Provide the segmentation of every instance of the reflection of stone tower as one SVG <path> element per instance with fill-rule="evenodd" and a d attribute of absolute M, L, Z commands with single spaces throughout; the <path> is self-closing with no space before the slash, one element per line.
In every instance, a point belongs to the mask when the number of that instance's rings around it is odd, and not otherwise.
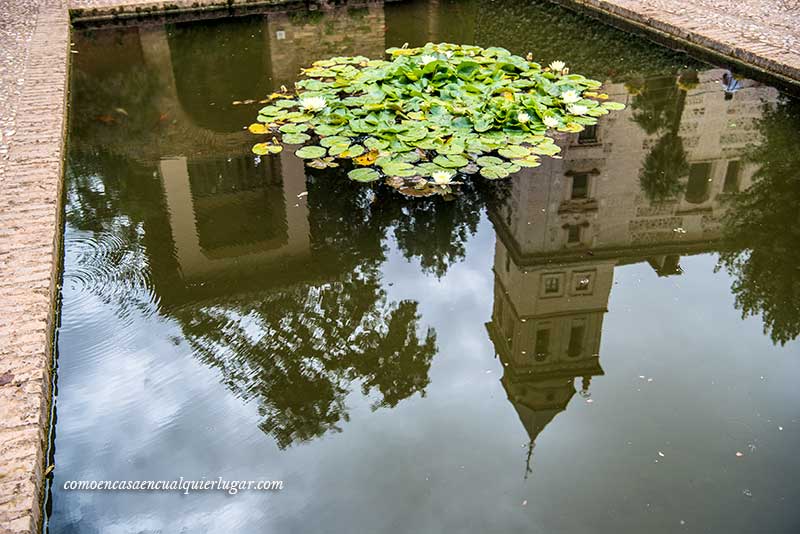
<path fill-rule="evenodd" d="M 495 254 L 495 295 L 492 319 L 487 328 L 504 368 L 502 383 L 531 440 L 531 453 L 535 438 L 555 416 L 565 409 L 576 390 L 574 384 L 576 377 L 582 378 L 582 390 L 587 395 L 591 377 L 604 374 L 599 362 L 599 352 L 602 323 L 613 281 L 614 260 L 595 259 L 585 255 L 586 245 L 580 239 L 570 240 L 570 230 L 555 224 L 558 214 L 549 214 L 545 207 L 553 203 L 560 206 L 560 197 L 556 193 L 564 179 L 560 176 L 564 162 L 550 159 L 543 167 L 516 179 L 510 199 L 515 214 L 504 219 L 498 212 L 490 215 L 498 235 Z M 550 263 L 549 257 L 566 248 L 577 256 L 561 263 Z M 591 210 L 590 199 L 586 199 L 586 207 Z"/>
<path fill-rule="evenodd" d="M 184 281 L 193 282 L 225 273 L 233 276 L 259 268 L 282 265 L 287 261 L 307 259 L 311 255 L 307 203 L 297 198 L 306 188 L 305 172 L 302 161 L 286 150 L 278 157 L 266 157 L 257 162 L 249 151 L 254 138 L 238 126 L 231 132 L 197 125 L 198 121 L 222 125 L 219 116 L 211 112 L 223 106 L 227 112 L 252 113 L 256 108 L 227 109 L 231 102 L 212 102 L 201 92 L 192 92 L 192 83 L 179 83 L 178 75 L 188 77 L 196 71 L 211 72 L 231 53 L 224 50 L 200 70 L 196 65 L 191 71 L 175 71 L 182 45 L 193 38 L 193 28 L 190 24 L 183 26 L 181 35 L 169 38 L 165 27 L 155 26 L 139 32 L 144 60 L 161 74 L 159 106 L 169 122 L 157 145 L 150 146 L 158 155 L 158 169 L 162 180 L 179 271 Z M 233 87 L 225 94 L 230 99 L 262 96 L 283 84 L 291 86 L 302 68 L 320 57 L 335 54 L 365 54 L 376 58 L 384 51 L 384 18 L 382 2 L 363 2 L 311 12 L 302 11 L 274 12 L 241 22 L 253 31 L 252 44 L 258 53 L 245 59 L 253 61 L 252 81 L 270 80 L 270 84 L 257 83 L 253 94 L 240 93 Z M 230 45 L 226 38 L 238 38 L 241 31 L 234 36 L 220 35 L 221 43 Z M 251 119 L 246 115 L 237 120 L 244 124 Z"/>
<path fill-rule="evenodd" d="M 497 234 L 494 269 L 495 293 L 493 314 L 487 328 L 504 368 L 503 384 L 532 442 L 552 419 L 565 408 L 575 392 L 574 379 L 582 377 L 582 393 L 587 395 L 591 377 L 602 374 L 599 358 L 602 324 L 611 290 L 615 266 L 646 261 L 659 277 L 681 274 L 680 255 L 710 251 L 720 234 L 718 220 L 727 208 L 726 196 L 748 185 L 754 168 L 744 162 L 745 141 L 754 137 L 754 123 L 761 111 L 760 102 L 776 99 L 776 91 L 753 84 L 740 91 L 733 106 L 714 85 L 723 71 L 700 72 L 698 87 L 689 90 L 680 124 L 680 133 L 685 139 L 689 173 L 686 192 L 658 204 L 650 204 L 640 187 L 639 170 L 657 136 L 646 133 L 634 120 L 630 98 L 622 85 L 609 85 L 606 89 L 613 100 L 630 104 L 627 110 L 600 118 L 600 123 L 578 134 L 559 138 L 562 159 L 545 158 L 540 168 L 523 170 L 512 182 L 506 203 L 489 213 Z M 706 108 L 715 107 L 714 114 L 705 114 Z"/>
<path fill-rule="evenodd" d="M 492 320 L 486 326 L 504 368 L 502 383 L 531 440 L 531 451 L 536 437 L 557 414 L 564 410 L 575 392 L 575 377 L 582 377 L 582 388 L 587 394 L 591 377 L 604 374 L 599 362 L 599 349 L 603 318 L 613 278 L 613 263 L 606 261 L 551 265 L 520 266 L 512 256 L 501 237 L 497 240 L 495 256 L 495 296 Z"/>

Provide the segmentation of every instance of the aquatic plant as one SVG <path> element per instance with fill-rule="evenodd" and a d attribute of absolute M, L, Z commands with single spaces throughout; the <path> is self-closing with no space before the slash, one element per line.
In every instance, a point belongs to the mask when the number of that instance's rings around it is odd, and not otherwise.
<path fill-rule="evenodd" d="M 347 177 L 358 182 L 374 182 L 384 178 L 389 185 L 408 194 L 417 195 L 450 193 L 458 175 L 478 174 L 488 179 L 504 178 L 526 167 L 538 167 L 540 156 L 556 156 L 561 151 L 548 131 L 578 132 L 612 110 L 623 109 L 623 104 L 605 101 L 609 96 L 598 92 L 601 83 L 570 72 L 564 62 L 556 61 L 545 67 L 502 48 L 430 43 L 418 48 L 389 48 L 387 60 L 362 57 L 338 57 L 316 62 L 301 72 L 306 78 L 296 83 L 296 93 L 284 89 L 269 96 L 270 104 L 262 108 L 250 131 L 271 138 L 252 147 L 257 155 L 277 154 L 286 145 L 304 145 L 294 153 L 313 168 L 337 167 L 343 159 L 354 165 Z"/>

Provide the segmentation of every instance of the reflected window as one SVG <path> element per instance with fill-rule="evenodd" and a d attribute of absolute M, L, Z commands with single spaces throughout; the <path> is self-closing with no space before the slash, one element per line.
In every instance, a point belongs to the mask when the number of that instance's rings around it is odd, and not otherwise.
<path fill-rule="evenodd" d="M 689 177 L 687 185 L 685 199 L 691 203 L 698 204 L 706 201 L 709 197 L 711 168 L 711 162 L 704 162 L 691 164 L 689 171 Z"/>
<path fill-rule="evenodd" d="M 580 144 L 595 143 L 597 142 L 597 124 L 593 125 L 586 125 L 583 130 L 579 133 L 578 137 L 578 141 Z"/>
<path fill-rule="evenodd" d="M 585 323 L 582 321 L 577 321 L 572 324 L 569 341 L 568 349 L 567 353 L 569 357 L 579 357 L 583 351 L 583 341 L 585 333 Z"/>
<path fill-rule="evenodd" d="M 515 327 L 515 320 L 512 313 L 508 313 L 509 310 L 504 310 L 503 315 L 501 320 L 501 324 L 503 329 L 503 333 L 505 337 L 508 344 L 510 350 L 513 350 L 514 343 Z"/>
<path fill-rule="evenodd" d="M 256 165 L 253 157 L 241 157 L 224 160 L 212 159 L 190 159 L 187 165 L 199 243 L 204 252 L 211 257 L 223 257 L 243 254 L 242 250 L 231 248 L 237 246 L 258 245 L 261 250 L 270 250 L 284 245 L 288 239 L 288 225 L 286 221 L 286 211 L 281 178 L 278 170 L 267 164 Z"/>
<path fill-rule="evenodd" d="M 579 295 L 592 294 L 595 275 L 595 271 L 581 271 L 573 273 L 572 278 L 572 294 Z"/>
<path fill-rule="evenodd" d="M 534 356 L 535 361 L 540 362 L 545 361 L 549 355 L 550 337 L 550 329 L 548 328 L 537 330 L 536 334 Z"/>
<path fill-rule="evenodd" d="M 573 175 L 572 180 L 572 184 L 571 199 L 584 199 L 588 198 L 588 188 L 589 178 L 587 173 Z"/>
<path fill-rule="evenodd" d="M 572 244 L 581 242 L 581 236 L 582 230 L 579 225 L 569 225 L 567 228 L 567 242 Z"/>
<path fill-rule="evenodd" d="M 553 277 L 553 278 L 546 279 L 545 284 L 545 294 L 557 294 L 559 291 L 559 282 L 558 278 Z"/>
<path fill-rule="evenodd" d="M 549 273 L 542 275 L 540 290 L 540 297 L 551 297 L 564 295 L 564 285 L 565 273 Z"/>
<path fill-rule="evenodd" d="M 740 160 L 733 160 L 728 162 L 723 189 L 723 193 L 735 193 L 739 192 L 740 164 Z"/>

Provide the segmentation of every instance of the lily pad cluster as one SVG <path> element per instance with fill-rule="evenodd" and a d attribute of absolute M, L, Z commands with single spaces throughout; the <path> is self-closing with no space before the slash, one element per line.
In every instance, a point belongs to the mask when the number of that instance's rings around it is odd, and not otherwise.
<path fill-rule="evenodd" d="M 362 57 L 337 57 L 316 62 L 301 72 L 306 78 L 297 82 L 294 95 L 285 88 L 269 96 L 269 103 L 259 111 L 257 122 L 248 127 L 252 133 L 268 135 L 269 139 L 252 147 L 257 155 L 277 154 L 286 145 L 305 145 L 294 152 L 312 168 L 338 167 L 343 159 L 353 166 L 347 177 L 358 182 L 373 182 L 383 179 L 394 188 L 416 195 L 449 193 L 458 176 L 478 173 L 486 179 L 503 179 L 525 167 L 537 167 L 541 156 L 557 156 L 561 149 L 547 132 L 578 132 L 612 110 L 624 109 L 622 104 L 607 101 L 608 95 L 599 92 L 601 83 L 570 72 L 563 62 L 554 61 L 544 68 L 529 57 L 516 56 L 504 48 L 430 43 L 418 48 L 389 48 L 387 60 Z"/>

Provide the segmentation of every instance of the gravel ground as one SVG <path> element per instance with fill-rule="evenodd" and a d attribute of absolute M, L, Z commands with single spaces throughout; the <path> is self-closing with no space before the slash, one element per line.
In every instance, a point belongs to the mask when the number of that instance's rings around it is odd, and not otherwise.
<path fill-rule="evenodd" d="M 18 0 L 14 1 L 2 0 L 0 4 L 0 183 L 3 177 L 10 147 L 15 133 L 17 103 L 24 83 L 28 48 L 36 23 L 40 2 L 36 0 Z"/>

